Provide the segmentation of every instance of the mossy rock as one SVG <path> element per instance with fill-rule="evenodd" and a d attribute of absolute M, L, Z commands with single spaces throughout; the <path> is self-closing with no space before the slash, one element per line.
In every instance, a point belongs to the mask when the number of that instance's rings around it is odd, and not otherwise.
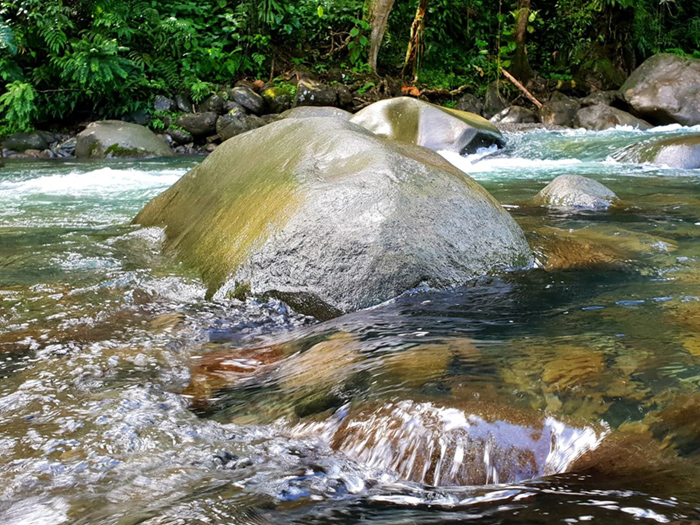
<path fill-rule="evenodd" d="M 304 314 L 312 304 L 315 316 L 331 316 L 377 304 L 422 284 L 442 288 L 458 285 L 480 274 L 530 265 L 533 257 L 520 227 L 486 190 L 437 154 L 421 147 L 385 140 L 352 123 L 328 118 L 284 119 L 225 141 L 214 153 L 165 192 L 148 203 L 133 221 L 144 226 L 166 226 L 166 249 L 199 272 L 211 293 L 225 294 L 247 284 L 252 293 L 281 297 Z"/>
<path fill-rule="evenodd" d="M 437 151 L 451 151 L 463 154 L 476 152 L 477 148 L 495 145 L 502 147 L 506 144 L 500 132 L 492 123 L 475 114 L 435 105 L 408 97 L 398 97 L 377 102 L 363 109 L 354 115 L 350 122 L 358 124 L 378 135 L 398 141 L 422 146 Z"/>
<path fill-rule="evenodd" d="M 82 132 L 77 137 L 75 155 L 79 158 L 134 157 L 165 157 L 172 156 L 173 152 L 167 144 L 146 127 L 136 124 L 111 120 L 93 122 Z"/>

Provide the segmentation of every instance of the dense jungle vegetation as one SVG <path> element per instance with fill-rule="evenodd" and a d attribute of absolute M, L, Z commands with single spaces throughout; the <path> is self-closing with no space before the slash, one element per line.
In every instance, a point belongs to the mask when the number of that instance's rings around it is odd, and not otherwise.
<path fill-rule="evenodd" d="M 30 129 L 36 125 L 70 118 L 117 117 L 135 111 L 149 111 L 154 95 L 186 93 L 197 103 L 221 85 L 229 85 L 244 77 L 268 80 L 295 70 L 305 70 L 322 76 L 337 67 L 360 76 L 376 70 L 381 75 L 401 76 L 425 86 L 453 88 L 465 84 L 477 92 L 498 77 L 503 66 L 525 82 L 535 74 L 544 79 L 576 79 L 590 70 L 614 83 L 652 54 L 663 51 L 700 56 L 700 3 L 696 0 L 355 0 L 6 0 L 0 2 L 0 107 L 4 132 Z M 380 36 L 381 48 L 372 45 Z"/>

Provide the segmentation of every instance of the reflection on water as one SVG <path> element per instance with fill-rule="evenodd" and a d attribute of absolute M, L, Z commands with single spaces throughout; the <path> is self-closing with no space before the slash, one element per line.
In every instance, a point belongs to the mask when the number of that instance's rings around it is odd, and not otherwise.
<path fill-rule="evenodd" d="M 604 132 L 539 132 L 511 136 L 508 151 L 452 160 L 471 174 L 508 208 L 524 229 L 537 256 L 538 269 L 479 279 L 451 292 L 415 290 L 378 307 L 322 323 L 293 312 L 281 303 L 206 302 L 200 280 L 159 253 L 160 230 L 136 230 L 127 224 L 140 207 L 194 165 L 195 159 L 104 163 L 9 163 L 0 176 L 0 493 L 0 514 L 9 523 L 444 523 L 477 520 L 488 523 L 627 522 L 689 523 L 700 518 L 700 391 L 700 179 L 695 172 L 617 162 L 614 153 L 651 133 L 619 130 Z M 548 211 L 527 203 L 551 178 L 564 172 L 592 176 L 609 186 L 624 202 L 623 208 L 597 213 Z M 676 127 L 656 134 L 682 133 Z"/>

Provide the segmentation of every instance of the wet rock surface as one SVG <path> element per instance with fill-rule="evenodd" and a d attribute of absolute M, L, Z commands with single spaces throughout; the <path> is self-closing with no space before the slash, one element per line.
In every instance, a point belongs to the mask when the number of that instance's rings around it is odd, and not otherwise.
<path fill-rule="evenodd" d="M 628 126 L 642 130 L 648 129 L 652 127 L 649 123 L 619 109 L 603 105 L 598 104 L 581 108 L 576 114 L 573 121 L 573 127 L 578 128 L 584 128 L 590 130 L 603 130 L 619 126 Z"/>
<path fill-rule="evenodd" d="M 547 206 L 593 209 L 606 209 L 615 204 L 617 200 L 616 194 L 600 183 L 588 178 L 576 175 L 563 175 L 556 178 L 539 193 L 534 199 L 535 204 Z"/>
<path fill-rule="evenodd" d="M 186 263 L 198 269 L 213 293 L 227 282 L 221 293 L 239 293 L 244 289 L 257 294 L 268 293 L 293 305 L 299 311 L 324 318 L 382 302 L 422 283 L 438 287 L 452 286 L 484 272 L 530 264 L 531 255 L 522 233 L 507 213 L 475 182 L 435 154 L 423 148 L 382 140 L 357 125 L 332 119 L 286 119 L 228 141 L 195 170 L 147 206 L 135 219 L 137 224 L 167 226 L 168 244 Z"/>
<path fill-rule="evenodd" d="M 462 154 L 475 152 L 479 148 L 494 145 L 502 146 L 506 143 L 501 134 L 494 125 L 477 115 L 432 105 L 412 98 L 401 97 L 377 102 L 355 114 L 350 121 L 364 127 L 379 136 L 402 142 L 423 146 L 436 151 L 452 151 Z"/>

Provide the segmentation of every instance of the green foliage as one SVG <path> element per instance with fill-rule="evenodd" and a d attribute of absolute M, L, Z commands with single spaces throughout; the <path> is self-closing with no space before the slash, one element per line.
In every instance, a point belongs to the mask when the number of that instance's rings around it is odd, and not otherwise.
<path fill-rule="evenodd" d="M 37 95 L 35 90 L 31 84 L 18 81 L 14 81 L 6 86 L 6 92 L 0 98 L 0 110 L 4 115 L 4 121 L 9 131 L 30 131 L 33 129 L 32 122 L 36 115 L 37 111 L 36 101 Z"/>
<path fill-rule="evenodd" d="M 154 94 L 186 94 L 198 103 L 223 85 L 230 85 L 241 77 L 268 78 L 272 72 L 304 67 L 324 76 L 337 67 L 351 69 L 357 79 L 370 72 L 367 60 L 371 27 L 364 18 L 365 0 L 51 0 L 0 0 L 0 93 L 4 93 L 1 119 L 18 130 L 39 122 L 63 118 L 118 117 L 137 110 L 147 110 Z M 613 71 L 629 71 L 654 52 L 667 51 L 690 56 L 700 56 L 700 2 L 687 0 L 533 0 L 527 31 L 529 62 L 545 78 L 571 78 L 585 64 L 609 63 Z M 500 76 L 499 65 L 509 67 L 515 47 L 513 31 L 518 12 L 516 0 L 429 0 L 418 81 L 434 87 L 454 88 L 468 83 L 481 87 Z M 380 70 L 396 75 L 401 69 L 418 0 L 394 3 L 379 59 Z"/>

